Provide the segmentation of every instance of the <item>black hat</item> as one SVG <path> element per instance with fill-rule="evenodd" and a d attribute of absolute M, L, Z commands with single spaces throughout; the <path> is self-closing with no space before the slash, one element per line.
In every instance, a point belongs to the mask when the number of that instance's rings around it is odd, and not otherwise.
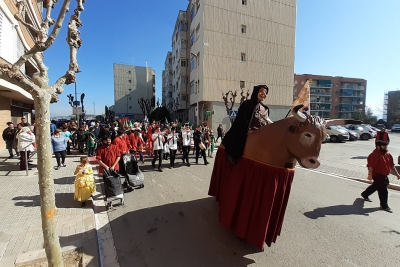
<path fill-rule="evenodd" d="M 378 146 L 387 146 L 388 144 L 389 143 L 382 140 L 379 140 L 375 142 L 375 145 Z"/>
<path fill-rule="evenodd" d="M 171 131 L 174 130 L 176 130 L 176 127 L 171 127 Z"/>
<path fill-rule="evenodd" d="M 125 134 L 125 131 L 120 129 L 118 131 L 117 129 L 117 133 L 120 137 L 120 135 Z"/>

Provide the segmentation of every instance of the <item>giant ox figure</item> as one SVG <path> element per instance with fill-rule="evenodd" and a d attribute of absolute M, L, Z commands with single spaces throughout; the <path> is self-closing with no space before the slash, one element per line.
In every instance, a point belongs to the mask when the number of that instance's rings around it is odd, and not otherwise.
<path fill-rule="evenodd" d="M 338 125 L 361 122 L 350 120 L 325 120 L 315 116 L 304 114 L 299 111 L 302 105 L 294 107 L 291 116 L 248 133 L 243 156 L 233 164 L 228 160 L 224 147 L 220 146 L 217 153 L 209 189 L 209 195 L 214 196 L 219 203 L 219 222 L 227 228 L 233 229 L 236 236 L 256 246 L 261 251 L 263 251 L 265 242 L 269 247 L 274 242 L 280 233 L 294 175 L 294 168 L 297 162 L 304 168 L 316 168 L 320 165 L 318 158 L 322 143 L 326 136 L 325 126 Z"/>

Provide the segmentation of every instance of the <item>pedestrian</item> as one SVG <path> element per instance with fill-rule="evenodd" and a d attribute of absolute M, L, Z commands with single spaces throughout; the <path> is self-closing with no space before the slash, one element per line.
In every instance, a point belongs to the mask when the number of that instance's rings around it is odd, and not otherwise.
<path fill-rule="evenodd" d="M 392 209 L 388 205 L 388 192 L 387 187 L 389 183 L 388 175 L 392 171 L 397 177 L 397 179 L 400 179 L 400 176 L 395 167 L 392 156 L 387 149 L 388 142 L 380 140 L 375 142 L 376 147 L 374 151 L 369 155 L 367 160 L 368 174 L 368 180 L 373 180 L 373 182 L 361 195 L 365 201 L 372 202 L 368 197 L 376 191 L 378 191 L 378 195 L 380 200 L 380 205 L 382 209 L 386 211 L 391 213 Z"/>
<path fill-rule="evenodd" d="M 102 141 L 102 145 L 97 151 L 96 155 L 96 159 L 99 165 L 99 175 L 103 177 L 103 170 L 105 169 L 117 171 L 119 170 L 119 166 L 120 156 L 121 154 L 117 146 L 113 145 L 111 142 L 111 137 L 109 136 L 105 136 Z"/>
<path fill-rule="evenodd" d="M 53 135 L 56 128 L 57 128 L 56 125 L 56 121 L 54 120 L 52 120 L 50 125 L 50 129 L 51 135 Z"/>
<path fill-rule="evenodd" d="M 383 126 L 377 134 L 376 137 L 375 141 L 377 141 L 381 140 L 388 143 L 389 146 L 390 140 L 388 133 L 386 132 L 386 128 Z"/>
<path fill-rule="evenodd" d="M 76 168 L 74 174 L 76 177 L 74 182 L 75 188 L 74 199 L 82 203 L 82 207 L 85 206 L 86 202 L 91 196 L 95 191 L 95 183 L 92 166 L 89 164 L 89 160 L 87 156 L 82 156 L 80 159 L 80 164 Z"/>
<path fill-rule="evenodd" d="M 62 134 L 61 136 L 61 131 L 60 129 L 56 129 L 51 139 L 52 150 L 56 158 L 57 163 L 57 167 L 54 169 L 59 170 L 61 166 L 66 167 L 65 161 L 67 144 L 67 140 Z M 61 163 L 60 161 L 61 158 Z"/>
<path fill-rule="evenodd" d="M 20 124 L 21 123 L 23 127 L 27 127 L 31 125 L 27 122 L 27 121 L 25 117 L 22 117 L 21 120 Z"/>
<path fill-rule="evenodd" d="M 205 136 L 202 132 L 202 127 L 203 126 L 199 125 L 193 136 L 193 138 L 196 154 L 196 164 L 198 164 L 198 159 L 200 154 L 204 161 L 204 165 L 205 165 L 209 164 L 206 158 L 205 151 L 206 148 L 204 144 L 205 144 Z"/>
<path fill-rule="evenodd" d="M 219 127 L 217 129 L 217 137 L 216 141 L 217 143 L 220 137 L 222 141 L 223 137 L 223 134 L 224 130 L 222 124 L 219 124 Z"/>
<path fill-rule="evenodd" d="M 164 140 L 165 142 L 163 133 L 160 132 L 160 128 L 161 127 L 157 126 L 155 127 L 155 131 L 152 136 L 153 145 L 154 151 L 153 149 L 154 155 L 154 157 L 152 161 L 152 166 L 154 170 L 156 168 L 155 163 L 157 160 L 157 158 L 159 162 L 158 167 L 158 171 L 161 172 L 162 172 L 161 166 L 162 164 L 162 155 L 164 142 Z"/>
<path fill-rule="evenodd" d="M 209 155 L 212 159 L 213 157 L 213 153 L 215 148 L 215 144 L 216 140 L 214 134 L 213 135 L 213 130 L 210 130 L 210 151 Z"/>
<path fill-rule="evenodd" d="M 14 124 L 11 122 L 7 122 L 7 126 L 9 126 L 3 130 L 2 137 L 6 144 L 6 149 L 8 150 L 9 154 L 9 158 L 13 158 L 14 156 L 13 152 L 12 150 L 14 149 L 16 153 L 17 156 L 19 156 L 19 153 L 17 149 L 14 145 L 14 141 L 16 136 L 16 129 L 14 128 Z"/>
<path fill-rule="evenodd" d="M 191 144 L 191 139 L 192 135 L 191 130 L 188 123 L 186 123 L 184 129 L 182 129 L 182 147 L 183 155 L 182 160 L 184 164 L 186 160 L 186 164 L 189 168 L 190 167 L 189 158 L 188 158 L 190 150 Z"/>
<path fill-rule="evenodd" d="M 74 133 L 73 138 L 76 140 L 78 148 L 79 153 L 84 153 L 84 147 L 86 139 L 86 137 L 84 127 L 85 126 L 81 125 L 78 130 Z"/>
<path fill-rule="evenodd" d="M 168 135 L 167 139 L 170 155 L 170 169 L 175 168 L 175 160 L 176 156 L 178 139 L 178 135 L 176 132 L 176 128 L 172 126 L 170 134 Z"/>
<path fill-rule="evenodd" d="M 71 150 L 72 136 L 71 132 L 69 131 L 67 127 L 64 127 L 62 130 L 61 135 L 63 135 L 67 141 L 67 144 L 66 151 L 68 155 L 71 155 Z"/>
<path fill-rule="evenodd" d="M 18 142 L 18 149 L 20 153 L 20 170 L 26 170 L 27 165 L 29 170 L 30 169 L 27 162 L 28 162 L 30 154 L 35 150 L 33 144 L 35 141 L 35 136 L 32 132 L 29 126 L 25 127 L 23 127 L 17 136 Z"/>

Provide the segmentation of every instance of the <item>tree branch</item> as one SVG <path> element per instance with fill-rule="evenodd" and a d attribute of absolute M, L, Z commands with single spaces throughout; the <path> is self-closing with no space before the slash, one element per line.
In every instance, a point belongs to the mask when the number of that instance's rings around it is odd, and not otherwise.
<path fill-rule="evenodd" d="M 16 5 L 18 9 L 18 13 L 14 15 L 14 18 L 25 26 L 33 31 L 37 34 L 39 34 L 39 30 L 34 26 L 33 25 L 26 22 L 24 18 L 25 17 L 26 5 L 26 0 L 22 0 L 22 1 L 16 3 Z"/>
<path fill-rule="evenodd" d="M 9 82 L 22 88 L 31 94 L 33 94 L 37 93 L 40 88 L 40 87 L 35 84 L 35 83 L 28 79 L 18 70 L 18 72 L 13 72 L 11 64 L 4 63 L 0 63 L 0 78 L 1 78 Z"/>

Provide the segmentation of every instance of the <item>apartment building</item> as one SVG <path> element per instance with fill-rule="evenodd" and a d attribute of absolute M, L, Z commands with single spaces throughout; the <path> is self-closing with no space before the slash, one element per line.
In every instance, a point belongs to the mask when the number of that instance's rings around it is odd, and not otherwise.
<path fill-rule="evenodd" d="M 365 112 L 366 89 L 367 81 L 363 79 L 342 77 L 324 76 L 319 75 L 303 74 L 301 75 L 295 74 L 294 79 L 293 100 L 295 100 L 307 80 L 312 78 L 312 84 L 310 88 L 310 113 L 325 118 L 352 118 L 352 114 L 355 112 Z"/>
<path fill-rule="evenodd" d="M 270 89 L 265 103 L 269 106 L 272 121 L 283 118 L 292 104 L 293 96 L 293 81 L 296 14 L 296 0 L 266 0 L 262 1 L 232 0 L 190 0 L 186 11 L 179 11 L 177 20 L 172 38 L 172 49 L 173 99 L 179 102 L 179 108 L 182 114 L 187 114 L 188 119 L 194 123 L 198 123 L 204 121 L 214 129 L 221 123 L 229 130 L 230 122 L 223 100 L 222 95 L 230 90 L 237 91 L 238 95 L 234 109 L 237 109 L 241 91 L 252 91 L 253 86 L 260 84 L 267 84 Z"/>
<path fill-rule="evenodd" d="M 37 35 L 34 31 L 28 29 L 21 23 L 14 18 L 14 15 L 18 13 L 17 1 L 13 0 L 2 0 L 0 3 L 0 63 L 6 63 L 13 64 L 23 55 L 25 51 L 30 50 L 35 44 L 35 39 Z M 32 95 L 20 87 L 10 83 L 0 78 L 0 127 L 7 127 L 6 123 L 10 121 L 15 124 L 19 122 L 21 117 L 25 117 L 29 123 L 32 123 L 31 116 L 34 108 Z M 27 0 L 25 10 L 23 16 L 26 22 L 39 28 L 42 21 L 41 12 L 42 14 L 42 1 L 31 0 Z M 20 69 L 21 73 L 29 77 L 36 73 L 38 69 L 34 60 L 30 59 Z M 6 148 L 4 142 L 0 142 L 0 149 Z"/>
<path fill-rule="evenodd" d="M 391 91 L 385 92 L 384 98 L 383 119 L 389 123 L 389 125 L 397 124 L 400 123 L 400 90 L 393 90 L 395 91 Z"/>
<path fill-rule="evenodd" d="M 138 100 L 141 98 L 148 99 L 152 99 L 155 95 L 155 72 L 151 67 L 147 67 L 119 64 L 113 64 L 114 80 L 114 105 L 113 110 L 117 117 L 128 117 L 132 120 L 140 120 L 144 119 L 144 115 L 138 104 Z"/>
<path fill-rule="evenodd" d="M 172 53 L 168 51 L 165 61 L 164 65 L 164 69 L 162 72 L 162 104 L 166 106 L 167 106 L 168 103 L 168 108 L 170 108 L 170 102 L 171 104 L 173 98 L 172 93 L 173 93 L 172 86 Z"/>

